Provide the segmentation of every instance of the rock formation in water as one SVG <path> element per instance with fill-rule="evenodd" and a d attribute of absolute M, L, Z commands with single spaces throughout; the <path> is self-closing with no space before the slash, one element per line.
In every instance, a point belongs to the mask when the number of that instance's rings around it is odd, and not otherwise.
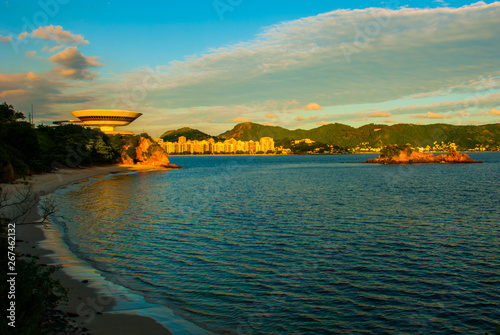
<path fill-rule="evenodd" d="M 478 161 L 471 158 L 466 154 L 461 154 L 454 150 L 451 150 L 449 154 L 434 155 L 431 153 L 425 153 L 414 151 L 408 147 L 401 148 L 396 145 L 389 145 L 382 149 L 381 154 L 378 158 L 370 159 L 362 163 L 396 164 L 433 163 L 482 163 L 482 161 Z"/>
<path fill-rule="evenodd" d="M 134 141 L 131 143 L 126 145 L 121 155 L 121 163 L 128 165 L 144 165 L 159 166 L 169 168 L 181 168 L 180 166 L 169 163 L 168 155 L 163 148 L 150 138 L 142 136 L 136 136 Z"/>

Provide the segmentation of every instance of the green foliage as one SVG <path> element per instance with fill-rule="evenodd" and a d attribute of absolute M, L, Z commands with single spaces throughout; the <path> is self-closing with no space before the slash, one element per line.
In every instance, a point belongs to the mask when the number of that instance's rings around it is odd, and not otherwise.
<path fill-rule="evenodd" d="M 432 146 L 435 141 L 442 142 L 454 142 L 459 147 L 465 150 L 475 148 L 476 144 L 483 145 L 490 151 L 500 146 L 500 124 L 492 124 L 477 126 L 459 126 L 442 124 L 422 125 L 407 124 L 383 125 L 370 124 L 355 128 L 346 125 L 335 123 L 308 130 L 290 130 L 280 127 L 268 126 L 248 122 L 238 124 L 231 130 L 218 136 L 224 139 L 233 138 L 246 141 L 257 140 L 265 136 L 271 137 L 275 140 L 276 146 L 291 148 L 289 141 L 308 138 L 314 141 L 345 148 L 354 148 L 365 142 L 374 149 L 391 144 L 405 145 L 409 143 L 412 147 L 424 147 L 428 145 Z M 279 142 L 284 140 L 285 146 Z"/>
<path fill-rule="evenodd" d="M 16 122 L 19 119 L 25 119 L 24 113 L 20 112 L 16 112 L 13 107 L 12 105 L 7 105 L 6 101 L 5 103 L 0 104 L 0 123 Z"/>
<path fill-rule="evenodd" d="M 177 142 L 179 137 L 184 136 L 185 136 L 187 140 L 203 140 L 212 138 L 213 137 L 196 129 L 193 129 L 188 127 L 184 127 L 176 130 L 170 130 L 166 132 L 160 136 L 164 141 Z"/>
<path fill-rule="evenodd" d="M 51 275 L 61 267 L 39 265 L 33 260 L 18 259 L 16 263 L 17 274 L 16 279 L 16 327 L 14 333 L 12 327 L 8 326 L 9 319 L 3 319 L 0 333 L 5 334 L 39 334 L 48 333 L 48 330 L 43 329 L 47 316 L 47 311 L 56 307 L 59 300 L 66 298 L 66 291 L 59 281 L 54 279 Z M 6 297 L 8 293 L 7 278 L 4 273 L 0 289 L 2 296 Z M 7 262 L 1 266 L 7 267 Z"/>
<path fill-rule="evenodd" d="M 31 172 L 33 168 L 34 163 L 39 156 L 39 144 L 33 127 L 30 123 L 22 121 L 15 121 L 23 118 L 18 115 L 23 113 L 13 111 L 12 106 L 7 106 L 5 103 L 0 106 L 1 113 L 0 128 L 0 181 L 8 181 Z"/>
<path fill-rule="evenodd" d="M 123 154 L 128 157 L 135 161 L 136 159 L 136 148 L 140 145 L 141 139 L 149 139 L 152 143 L 148 148 L 148 150 L 145 154 L 147 158 L 150 158 L 153 153 L 159 146 L 147 133 L 143 133 L 139 135 L 117 135 L 109 136 L 109 144 L 112 149 L 117 152 L 119 156 Z"/>
<path fill-rule="evenodd" d="M 399 156 L 402 151 L 406 151 L 408 155 L 411 155 L 412 151 L 411 147 L 408 145 L 401 146 L 395 145 L 388 145 L 384 147 L 383 147 L 380 152 L 381 153 L 380 157 L 383 158 L 391 158 L 397 156 Z"/>
<path fill-rule="evenodd" d="M 66 125 L 54 127 L 42 126 L 35 129 L 30 123 L 22 121 L 23 115 L 19 112 L 15 112 L 13 106 L 3 103 L 0 107 L 0 182 L 11 181 L 17 178 L 36 172 L 45 172 L 57 168 L 72 168 L 84 165 L 115 163 L 120 156 L 124 141 L 121 136 L 108 137 L 97 129 L 86 128 L 76 125 Z"/>
<path fill-rule="evenodd" d="M 497 324 L 496 327 L 495 334 L 493 335 L 500 335 L 500 325 Z M 489 333 L 487 332 L 485 332 L 485 335 L 489 335 Z"/>
<path fill-rule="evenodd" d="M 121 154 L 125 145 L 127 141 L 127 138 L 132 137 L 129 135 L 121 135 L 118 134 L 114 135 L 109 135 L 107 136 L 109 144 L 113 151 L 117 152 L 117 153 Z"/>
<path fill-rule="evenodd" d="M 16 319 L 15 328 L 8 326 L 9 319 L 3 318 L 0 325 L 0 334 L 20 334 L 24 335 L 47 334 L 48 330 L 44 326 L 46 323 L 47 311 L 56 307 L 58 303 L 61 299 L 67 299 L 66 295 L 66 291 L 59 281 L 53 278 L 54 272 L 58 270 L 61 266 L 46 266 L 38 264 L 32 259 L 24 259 L 16 255 L 16 259 L 15 263 L 17 276 L 15 278 L 15 297 Z M 9 260 L 7 250 L 8 245 L 7 241 L 6 228 L 9 220 L 5 218 L 0 218 L 0 249 L 2 252 L 0 255 L 0 265 L 3 269 L 7 269 Z M 10 288 L 6 271 L 2 271 L 0 277 L 0 294 L 5 300 L 10 292 Z"/>
<path fill-rule="evenodd" d="M 257 141 L 264 137 L 272 137 L 275 141 L 287 138 L 292 139 L 299 139 L 306 138 L 307 131 L 299 129 L 292 131 L 281 127 L 271 126 L 266 126 L 250 122 L 247 122 L 238 124 L 231 130 L 220 135 L 219 135 L 223 140 L 233 138 L 244 141 L 248 141 L 252 140 Z"/>
<path fill-rule="evenodd" d="M 154 142 L 149 146 L 147 151 L 146 154 L 146 158 L 151 158 L 151 157 L 156 150 L 158 150 L 159 146 L 156 142 L 152 141 Z"/>
<path fill-rule="evenodd" d="M 37 134 L 41 149 L 40 166 L 47 171 L 54 167 L 71 168 L 83 165 L 102 164 L 115 163 L 120 154 L 114 148 L 109 137 L 104 134 L 97 129 L 86 128 L 75 125 L 62 125 L 64 126 L 53 127 L 41 126 L 37 128 Z"/>
<path fill-rule="evenodd" d="M 136 147 L 134 146 L 130 146 L 126 151 L 126 155 L 131 158 L 131 159 L 135 161 L 136 157 Z"/>
<path fill-rule="evenodd" d="M 106 137 L 102 136 L 97 136 L 95 144 L 94 142 L 95 149 L 98 155 L 104 159 L 106 161 L 111 161 L 116 158 L 116 153 L 110 145 L 105 141 Z"/>

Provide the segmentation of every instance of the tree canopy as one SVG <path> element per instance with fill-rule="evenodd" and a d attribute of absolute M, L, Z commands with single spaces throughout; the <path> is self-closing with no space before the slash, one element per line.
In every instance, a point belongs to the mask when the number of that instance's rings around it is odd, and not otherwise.
<path fill-rule="evenodd" d="M 21 112 L 17 112 L 15 111 L 13 106 L 9 105 L 5 102 L 3 102 L 0 106 L 0 121 L 1 123 L 14 122 L 20 119 L 25 119 L 25 115 Z"/>

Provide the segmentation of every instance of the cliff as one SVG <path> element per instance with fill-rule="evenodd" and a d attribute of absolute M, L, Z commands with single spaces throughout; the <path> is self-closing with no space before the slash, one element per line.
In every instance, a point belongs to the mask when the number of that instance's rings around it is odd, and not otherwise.
<path fill-rule="evenodd" d="M 466 154 L 461 154 L 453 150 L 448 154 L 434 155 L 431 153 L 425 153 L 413 151 L 408 147 L 400 148 L 396 145 L 395 146 L 389 145 L 382 150 L 382 154 L 378 158 L 370 159 L 362 163 L 396 164 L 411 164 L 434 163 L 482 163 L 482 161 L 478 161 L 471 158 Z"/>
<path fill-rule="evenodd" d="M 124 146 L 121 154 L 120 161 L 121 164 L 132 165 L 146 165 L 159 166 L 169 168 L 181 168 L 174 164 L 170 164 L 168 157 L 168 155 L 161 146 L 160 146 L 149 137 L 144 136 L 140 136 L 135 136 L 132 141 Z"/>
<path fill-rule="evenodd" d="M 56 127 L 40 125 L 36 127 L 25 119 L 21 112 L 16 112 L 13 106 L 2 103 L 0 107 L 0 183 L 14 181 L 18 178 L 28 176 L 32 174 L 49 172 L 55 169 L 65 169 L 78 167 L 121 163 L 134 164 L 147 164 L 172 168 L 178 167 L 169 163 L 168 156 L 159 145 L 155 143 L 149 135 L 143 134 L 134 136 L 126 135 L 106 135 L 99 130 L 72 124 L 62 125 Z"/>

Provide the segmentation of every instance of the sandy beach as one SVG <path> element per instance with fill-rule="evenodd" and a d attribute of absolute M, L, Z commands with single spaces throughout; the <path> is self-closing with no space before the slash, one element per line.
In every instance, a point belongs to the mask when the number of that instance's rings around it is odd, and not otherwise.
<path fill-rule="evenodd" d="M 35 256 L 39 257 L 39 263 L 44 264 L 60 264 L 64 268 L 55 273 L 56 277 L 68 291 L 68 301 L 62 303 L 56 308 L 62 312 L 59 318 L 68 321 L 71 325 L 59 326 L 65 328 L 57 330 L 54 334 L 109 334 L 172 334 L 169 330 L 152 318 L 131 314 L 111 312 L 116 303 L 114 297 L 104 296 L 89 284 L 93 280 L 77 280 L 67 274 L 65 269 L 72 267 L 71 263 L 66 264 L 59 259 L 57 263 L 52 256 L 55 251 L 44 249 L 40 246 L 46 239 L 47 234 L 54 230 L 50 223 L 45 227 L 39 223 L 41 218 L 38 212 L 38 203 L 40 196 L 47 195 L 65 186 L 83 181 L 89 178 L 108 175 L 114 173 L 122 173 L 130 171 L 144 171 L 159 170 L 157 166 L 137 166 L 115 165 L 76 169 L 62 169 L 56 172 L 31 176 L 27 180 L 32 186 L 32 190 L 38 195 L 35 200 L 35 204 L 26 215 L 16 221 L 16 238 L 18 242 L 15 250 L 20 254 Z M 4 191 L 15 192 L 15 188 L 26 187 L 20 180 L 17 184 L 1 184 Z"/>

